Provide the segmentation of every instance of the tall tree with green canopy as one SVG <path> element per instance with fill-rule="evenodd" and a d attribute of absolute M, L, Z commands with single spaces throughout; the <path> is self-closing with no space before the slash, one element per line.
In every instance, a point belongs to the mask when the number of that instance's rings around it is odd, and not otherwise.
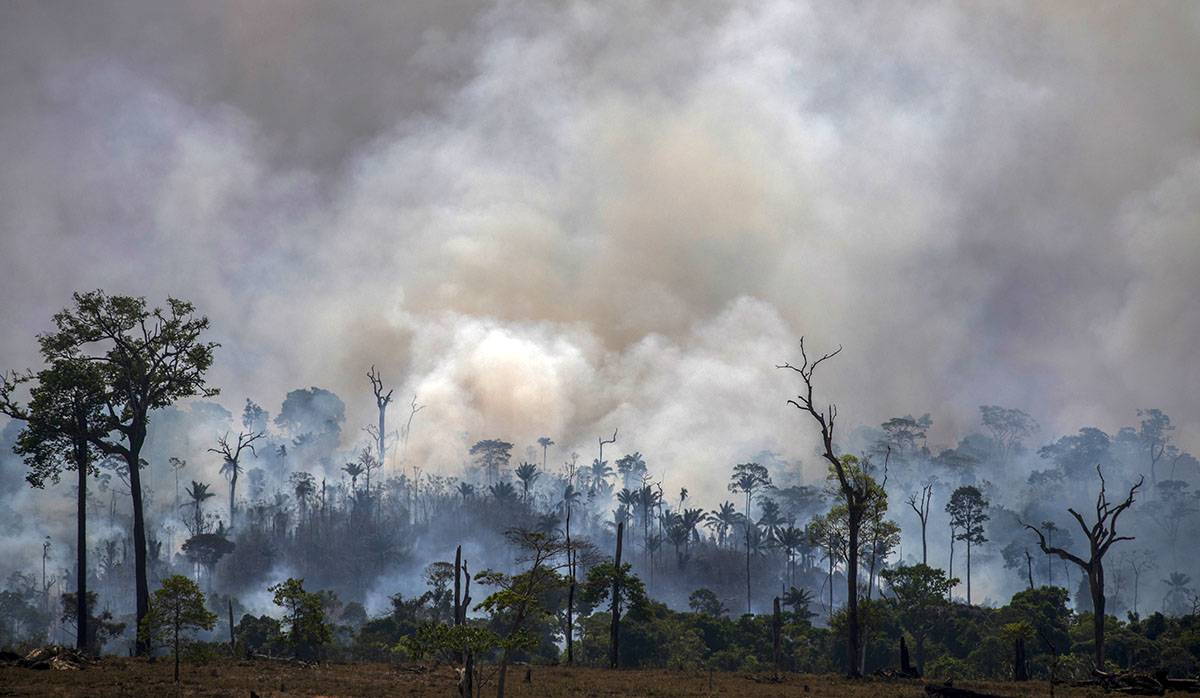
<path fill-rule="evenodd" d="M 975 486 L 961 486 L 954 491 L 946 506 L 946 512 L 950 515 L 951 526 L 958 531 L 955 538 L 966 543 L 967 549 L 967 604 L 971 605 L 971 561 L 972 547 L 987 542 L 983 525 L 990 517 L 986 512 L 989 503 Z"/>
<path fill-rule="evenodd" d="M 163 580 L 161 589 L 156 590 L 151 601 L 149 611 L 143 620 L 139 635 L 152 645 L 171 646 L 174 660 L 174 682 L 180 683 L 180 649 L 184 634 L 193 629 L 212 630 L 218 618 L 206 608 L 204 595 L 193 580 L 181 575 L 173 575 Z"/>
<path fill-rule="evenodd" d="M 948 605 L 946 598 L 950 590 L 958 583 L 957 579 L 947 577 L 943 571 L 921 564 L 898 567 L 881 571 L 880 577 L 888 583 L 890 593 L 880 593 L 896 610 L 900 624 L 914 639 L 917 669 L 923 674 L 925 659 L 925 642 Z"/>
<path fill-rule="evenodd" d="M 191 302 L 168 297 L 166 308 L 150 308 L 143 297 L 108 295 L 101 290 L 73 294 L 74 305 L 54 315 L 55 332 L 39 336 L 41 351 L 47 362 L 89 366 L 74 375 L 87 377 L 87 391 L 98 385 L 103 417 L 101 426 L 89 433 L 88 442 L 101 453 L 125 460 L 132 499 L 136 608 L 139 633 L 137 652 L 144 655 L 149 645 L 141 635 L 142 622 L 149 610 L 146 531 L 140 470 L 146 465 L 141 458 L 152 411 L 189 396 L 215 397 L 218 391 L 205 385 L 204 376 L 211 365 L 217 344 L 200 340 L 209 325 L 207 317 L 197 316 Z"/>
<path fill-rule="evenodd" d="M 36 374 L 0 376 L 0 413 L 25 423 L 13 451 L 22 456 L 29 469 L 26 478 L 32 487 L 43 488 L 47 480 L 57 484 L 62 470 L 74 470 L 77 476 L 76 549 L 76 648 L 82 651 L 90 651 L 87 576 L 86 508 L 88 476 L 97 474 L 88 441 L 101 435 L 105 422 L 102 410 L 103 381 L 96 367 L 85 363 L 58 360 Z M 19 405 L 14 396 L 17 386 L 33 380 L 28 405 Z"/>

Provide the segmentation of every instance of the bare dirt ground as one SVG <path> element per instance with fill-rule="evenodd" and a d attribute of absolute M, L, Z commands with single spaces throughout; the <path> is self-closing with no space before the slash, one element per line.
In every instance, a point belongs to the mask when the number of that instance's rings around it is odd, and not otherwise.
<path fill-rule="evenodd" d="M 171 661 L 150 662 L 136 659 L 107 659 L 82 671 L 38 671 L 13 667 L 0 667 L 0 696 L 250 696 L 252 691 L 259 696 L 455 696 L 456 675 L 448 666 L 429 670 L 378 663 L 334 664 L 304 667 L 266 661 L 216 662 L 183 666 L 181 685 L 173 685 Z M 781 683 L 771 682 L 769 675 L 758 676 L 736 673 L 715 673 L 710 677 L 707 672 L 677 672 L 653 670 L 609 670 L 533 666 L 530 683 L 524 683 L 525 667 L 514 667 L 509 676 L 507 696 L 581 696 L 594 697 L 613 696 L 696 697 L 721 696 L 752 698 L 783 695 L 882 698 L 925 695 L 923 682 L 868 680 L 852 683 L 835 676 L 787 674 Z M 1048 684 L 1034 681 L 1025 684 L 963 682 L 960 686 L 1003 696 L 1026 697 L 1051 695 Z M 1077 697 L 1103 695 L 1099 689 L 1069 689 L 1059 686 L 1053 695 Z M 483 695 L 494 695 L 494 686 L 489 684 Z"/>

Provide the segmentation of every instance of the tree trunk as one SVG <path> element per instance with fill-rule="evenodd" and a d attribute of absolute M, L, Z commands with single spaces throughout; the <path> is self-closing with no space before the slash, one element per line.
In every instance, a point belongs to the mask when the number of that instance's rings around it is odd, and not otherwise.
<path fill-rule="evenodd" d="M 87 484 L 88 468 L 88 446 L 86 441 L 76 440 L 74 445 L 78 479 L 77 524 L 77 554 L 76 607 L 77 621 L 76 648 L 82 652 L 89 652 L 88 641 L 88 621 L 89 611 L 87 605 L 87 571 L 86 562 L 87 554 L 86 521 Z"/>
<path fill-rule="evenodd" d="M 1013 680 L 1017 682 L 1028 681 L 1028 669 L 1026 659 L 1026 652 L 1024 638 L 1016 638 L 1014 644 L 1014 665 Z"/>
<path fill-rule="evenodd" d="M 137 633 L 136 652 L 140 657 L 149 653 L 149 643 L 142 629 L 144 620 L 149 610 L 149 594 L 147 570 L 147 555 L 143 500 L 140 478 L 140 451 L 145 438 L 145 419 L 135 419 L 135 427 L 129 437 L 130 443 L 126 463 L 128 468 L 133 510 L 133 529 L 135 561 L 135 591 Z"/>
<path fill-rule="evenodd" d="M 921 529 L 922 541 L 922 564 L 928 565 L 927 552 L 927 534 L 926 536 L 927 526 L 925 520 L 922 519 Z"/>
<path fill-rule="evenodd" d="M 236 645 L 234 617 L 232 602 L 232 596 L 230 596 L 228 600 L 228 617 L 229 621 L 230 643 L 231 655 L 236 653 Z"/>
<path fill-rule="evenodd" d="M 616 567 L 613 580 L 610 639 L 610 668 L 616 669 L 619 665 L 620 594 L 621 566 L 623 531 L 624 526 L 622 522 L 618 524 L 616 538 L 615 563 Z"/>
<path fill-rule="evenodd" d="M 970 537 L 968 537 L 966 541 L 967 547 L 966 573 L 967 581 L 967 605 L 971 606 L 971 552 L 972 546 Z"/>
<path fill-rule="evenodd" d="M 955 545 L 954 546 L 955 538 L 954 539 L 955 532 L 954 527 L 951 528 L 950 549 L 948 572 L 948 577 L 953 579 L 953 569 Z M 951 601 L 953 597 L 953 587 L 951 586 L 948 593 Z"/>
<path fill-rule="evenodd" d="M 378 432 L 379 467 L 383 468 L 385 464 L 386 450 L 386 438 L 385 423 L 386 403 L 379 407 Z"/>
<path fill-rule="evenodd" d="M 461 545 L 456 547 L 455 564 L 454 603 L 453 626 L 461 625 L 460 612 L 462 599 L 461 594 L 462 553 L 461 552 Z"/>
<path fill-rule="evenodd" d="M 235 496 L 237 480 L 237 464 L 235 460 L 232 464 L 232 468 L 233 468 L 230 480 L 230 499 L 229 503 L 230 519 L 230 528 L 231 530 L 234 526 L 236 511 Z"/>
<path fill-rule="evenodd" d="M 848 631 L 847 652 L 848 678 L 861 678 L 857 659 L 859 655 L 860 641 L 860 620 L 858 610 L 858 593 L 857 589 L 859 557 L 859 531 L 862 517 L 855 507 L 849 507 L 847 564 L 847 586 L 848 590 L 847 627 Z"/>
<path fill-rule="evenodd" d="M 178 684 L 180 680 L 180 627 L 180 623 L 177 616 L 174 626 L 174 682 Z"/>
<path fill-rule="evenodd" d="M 567 626 L 566 631 L 567 661 L 568 665 L 573 665 L 573 608 L 576 589 L 576 566 L 574 557 L 572 556 L 571 547 L 570 527 L 572 508 L 568 501 L 566 519 L 566 542 L 569 558 L 569 570 L 571 579 L 567 602 Z"/>
<path fill-rule="evenodd" d="M 925 656 L 924 649 L 925 638 L 924 633 L 920 635 L 914 635 L 915 645 L 915 657 L 917 670 L 919 674 L 924 675 Z"/>
<path fill-rule="evenodd" d="M 773 645 L 773 659 L 775 670 L 775 676 L 777 680 L 781 670 L 781 639 L 782 621 L 780 601 L 779 597 L 775 597 L 773 601 L 772 637 Z"/>
<path fill-rule="evenodd" d="M 1089 587 L 1092 597 L 1094 616 L 1094 659 L 1097 670 L 1104 671 L 1104 641 L 1106 600 L 1104 594 L 1104 574 L 1101 560 L 1096 559 L 1088 570 Z"/>
<path fill-rule="evenodd" d="M 576 583 L 573 579 L 570 584 L 568 593 L 566 638 L 567 660 L 568 666 L 573 665 L 573 606 L 576 589 Z"/>

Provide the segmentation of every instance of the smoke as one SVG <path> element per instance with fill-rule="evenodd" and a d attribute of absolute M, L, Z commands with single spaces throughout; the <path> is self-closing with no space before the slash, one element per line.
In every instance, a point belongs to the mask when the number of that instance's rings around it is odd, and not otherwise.
<path fill-rule="evenodd" d="M 407 455 L 433 471 L 458 473 L 470 442 L 496 436 L 524 445 L 545 434 L 589 463 L 598 437 L 620 427 L 618 451 L 643 451 L 652 470 L 715 501 L 733 463 L 769 449 L 820 474 L 809 427 L 783 403 L 795 386 L 774 364 L 796 359 L 801 334 L 819 351 L 846 346 L 819 379 L 820 399 L 839 401 L 847 426 L 877 424 L 893 414 L 934 412 L 933 441 L 947 444 L 972 427 L 979 403 L 1027 408 L 1052 432 L 1129 423 L 1136 407 L 1160 406 L 1174 417 L 1183 447 L 1198 447 L 1196 341 L 1200 151 L 1193 117 L 1200 105 L 1192 67 L 1200 62 L 1200 16 L 1193 5 L 1014 4 L 982 9 L 939 4 L 630 3 L 377 4 L 232 3 L 168 9 L 141 1 L 79 7 L 11 4 L 0 11 L 0 283 L 3 366 L 35 365 L 35 335 L 77 288 L 190 299 L 210 318 L 220 349 L 210 378 L 233 413 L 248 396 L 271 409 L 292 388 L 322 385 L 347 402 L 342 447 L 353 448 L 374 412 L 364 373 L 375 364 L 398 395 L 389 418 L 402 422 L 411 395 L 426 407 L 415 418 Z"/>

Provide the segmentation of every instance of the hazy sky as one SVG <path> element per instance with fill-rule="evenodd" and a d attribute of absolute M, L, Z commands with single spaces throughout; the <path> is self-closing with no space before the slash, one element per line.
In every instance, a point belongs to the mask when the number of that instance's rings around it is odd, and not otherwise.
<path fill-rule="evenodd" d="M 250 396 L 274 412 L 287 389 L 316 384 L 336 391 L 347 401 L 352 435 L 374 409 L 364 374 L 371 362 L 426 404 L 413 446 L 434 465 L 457 466 L 467 440 L 500 435 L 523 445 L 546 433 L 590 459 L 596 435 L 620 426 L 622 451 L 640 449 L 651 464 L 719 488 L 731 464 L 764 447 L 806 457 L 810 427 L 785 405 L 793 380 L 773 364 L 796 359 L 800 334 L 817 347 L 846 346 L 819 386 L 850 424 L 875 424 L 894 414 L 933 412 L 943 442 L 974 425 L 979 403 L 1022 407 L 1053 431 L 1133 423 L 1136 407 L 1163 407 L 1180 423 L 1184 444 L 1200 448 L 1200 78 L 1200 5 L 1193 3 L 761 3 L 157 2 L 137 2 L 5 2 L 0 14 L 0 366 L 24 368 L 35 361 L 33 338 L 77 288 L 190 299 L 211 319 L 221 350 L 211 376 L 231 410 Z"/>

